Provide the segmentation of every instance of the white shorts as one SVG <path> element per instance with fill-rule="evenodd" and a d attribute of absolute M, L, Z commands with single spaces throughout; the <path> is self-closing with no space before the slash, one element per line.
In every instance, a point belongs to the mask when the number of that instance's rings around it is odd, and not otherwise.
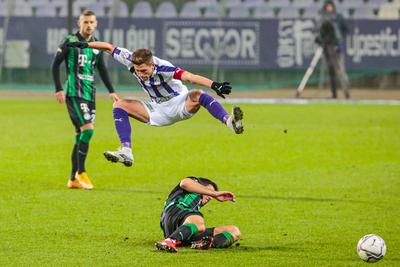
<path fill-rule="evenodd" d="M 189 93 L 187 90 L 180 93 L 180 95 L 174 97 L 166 102 L 158 103 L 151 101 L 142 101 L 148 113 L 150 118 L 149 125 L 156 126 L 164 126 L 173 124 L 178 121 L 185 120 L 191 118 L 194 114 L 187 111 L 185 105 L 186 99 Z"/>

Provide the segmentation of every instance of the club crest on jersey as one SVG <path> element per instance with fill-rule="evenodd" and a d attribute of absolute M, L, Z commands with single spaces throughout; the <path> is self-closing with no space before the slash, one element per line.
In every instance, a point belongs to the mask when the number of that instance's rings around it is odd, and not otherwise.
<path fill-rule="evenodd" d="M 93 53 L 96 55 L 100 53 L 101 52 L 97 49 L 92 49 Z"/>
<path fill-rule="evenodd" d="M 127 52 L 122 50 L 120 53 L 121 57 L 126 59 L 129 60 L 131 59 L 131 55 Z"/>

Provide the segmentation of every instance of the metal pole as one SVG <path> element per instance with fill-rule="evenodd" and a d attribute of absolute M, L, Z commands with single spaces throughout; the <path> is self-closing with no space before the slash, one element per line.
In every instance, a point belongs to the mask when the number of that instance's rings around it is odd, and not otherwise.
<path fill-rule="evenodd" d="M 73 0 L 68 0 L 67 11 L 67 21 L 68 33 L 71 34 L 73 30 Z"/>

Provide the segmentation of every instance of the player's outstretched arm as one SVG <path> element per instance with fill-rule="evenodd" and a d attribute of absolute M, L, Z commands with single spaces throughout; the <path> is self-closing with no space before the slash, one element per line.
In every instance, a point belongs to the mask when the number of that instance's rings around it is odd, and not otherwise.
<path fill-rule="evenodd" d="M 75 42 L 72 42 L 67 44 L 68 47 L 75 47 L 83 49 L 86 48 L 91 48 L 95 49 L 102 50 L 110 54 L 112 54 L 112 53 L 116 46 L 106 42 L 84 42 L 79 41 Z"/>
<path fill-rule="evenodd" d="M 233 193 L 226 191 L 216 191 L 209 188 L 189 178 L 184 178 L 180 183 L 180 187 L 185 190 L 189 192 L 205 195 L 207 195 L 217 199 L 217 200 L 222 202 L 225 201 L 235 201 L 235 197 Z"/>
<path fill-rule="evenodd" d="M 220 82 L 215 82 L 203 76 L 194 74 L 187 71 L 186 71 L 182 74 L 181 79 L 183 81 L 188 81 L 188 82 L 213 89 L 220 97 L 225 98 L 225 95 L 229 95 L 231 93 L 231 89 L 232 89 L 229 83 L 230 82 L 226 82 L 218 83 Z"/>

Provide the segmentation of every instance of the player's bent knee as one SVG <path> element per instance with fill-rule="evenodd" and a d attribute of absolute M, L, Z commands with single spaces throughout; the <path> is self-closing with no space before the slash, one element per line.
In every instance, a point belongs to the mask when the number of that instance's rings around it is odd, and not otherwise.
<path fill-rule="evenodd" d="M 241 233 L 238 227 L 234 226 L 233 225 L 233 230 L 232 235 L 233 235 L 235 240 L 239 240 L 241 236 Z"/>
<path fill-rule="evenodd" d="M 203 233 L 206 229 L 205 225 L 203 224 L 198 224 L 196 225 L 198 230 L 198 234 L 199 234 Z"/>
<path fill-rule="evenodd" d="M 228 226 L 228 228 L 226 230 L 231 233 L 234 238 L 234 240 L 236 240 L 240 239 L 241 235 L 241 233 L 238 227 L 236 226 Z"/>
<path fill-rule="evenodd" d="M 204 91 L 199 89 L 197 89 L 190 91 L 190 94 L 189 94 L 192 101 L 195 102 L 199 102 L 199 99 L 202 94 L 204 94 Z"/>
<path fill-rule="evenodd" d="M 113 103 L 113 108 L 121 108 L 123 105 L 123 99 L 122 101 L 121 99 Z"/>

